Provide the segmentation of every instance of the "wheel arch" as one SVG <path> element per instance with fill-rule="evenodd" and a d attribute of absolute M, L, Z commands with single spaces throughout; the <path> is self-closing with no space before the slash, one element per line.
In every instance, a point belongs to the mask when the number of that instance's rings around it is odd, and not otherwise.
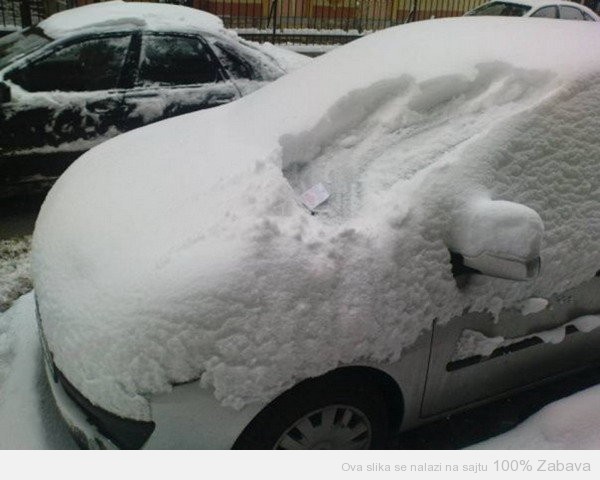
<path fill-rule="evenodd" d="M 342 378 L 346 378 L 351 381 L 359 381 L 365 379 L 376 384 L 376 386 L 383 392 L 387 404 L 393 431 L 398 432 L 402 422 L 405 407 L 403 394 L 399 385 L 389 374 L 382 370 L 371 366 L 343 366 L 329 372 L 324 375 L 333 374 L 338 375 Z"/>
<path fill-rule="evenodd" d="M 279 404 L 284 403 L 295 397 L 300 397 L 310 391 L 321 390 L 325 391 L 334 388 L 343 388 L 349 385 L 359 385 L 369 389 L 375 388 L 381 392 L 384 398 L 391 423 L 390 431 L 396 434 L 399 430 L 404 412 L 404 398 L 400 387 L 390 375 L 382 370 L 371 366 L 341 366 L 322 375 L 305 379 L 301 381 L 282 393 L 266 405 L 246 426 L 237 438 L 233 448 L 238 448 L 238 441 L 253 430 L 255 423 L 260 422 L 261 418 L 267 417 L 276 410 Z"/>

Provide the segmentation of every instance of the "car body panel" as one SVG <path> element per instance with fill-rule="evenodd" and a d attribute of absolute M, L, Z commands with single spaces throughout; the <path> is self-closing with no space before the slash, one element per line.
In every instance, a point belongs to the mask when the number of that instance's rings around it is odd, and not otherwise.
<path fill-rule="evenodd" d="M 496 3 L 502 4 L 506 6 L 500 13 L 494 13 L 494 15 L 509 16 L 537 17 L 578 20 L 585 21 L 600 21 L 600 17 L 593 11 L 584 5 L 573 2 L 557 0 L 533 0 L 515 1 L 510 0 L 506 1 L 492 1 L 482 5 L 466 13 L 467 16 L 478 16 L 477 11 L 483 8 Z M 572 15 L 568 15 L 569 11 L 573 11 L 573 9 L 581 13 L 581 18 L 576 18 Z M 518 14 L 511 10 L 511 6 L 522 8 Z M 550 10 L 545 9 L 552 9 L 556 16 L 552 17 L 546 16 Z M 547 12 L 542 15 L 542 11 Z M 523 11 L 526 7 L 527 11 Z"/>
<path fill-rule="evenodd" d="M 217 398 L 232 406 L 257 405 L 273 399 L 293 383 L 343 366 L 373 366 L 385 372 L 399 386 L 404 398 L 404 429 L 563 374 L 596 358 L 597 331 L 572 333 L 560 343 L 540 343 L 456 368 L 456 347 L 467 328 L 489 338 L 520 339 L 563 328 L 576 317 L 600 311 L 597 279 L 588 280 L 598 269 L 596 197 L 578 181 L 559 182 L 556 177 L 576 178 L 570 156 L 592 176 L 598 143 L 584 131 L 554 120 L 556 111 L 579 111 L 593 93 L 598 99 L 596 76 L 572 87 L 577 96 L 544 97 L 548 104 L 528 110 L 527 122 L 515 116 L 499 121 L 504 136 L 478 145 L 478 137 L 449 160 L 442 151 L 440 165 L 420 166 L 432 177 L 420 176 L 414 190 L 390 190 L 387 204 L 363 210 L 358 221 L 331 230 L 331 249 L 316 253 L 327 233 L 326 216 L 311 215 L 295 199 L 285 168 L 314 160 L 306 145 L 321 152 L 348 129 L 365 125 L 348 116 L 348 104 L 365 111 L 374 103 L 368 88 L 379 88 L 381 102 L 397 96 L 400 84 L 367 77 L 376 65 L 344 90 L 330 84 L 311 99 L 320 109 L 301 111 L 306 97 L 278 96 L 285 88 L 310 89 L 324 78 L 318 68 L 329 61 L 324 57 L 309 68 L 233 105 L 196 115 L 206 129 L 174 119 L 119 138 L 92 151 L 66 175 L 46 203 L 36 227 L 34 247 L 41 303 L 57 354 L 57 363 L 79 388 L 105 408 L 133 417 L 148 414 L 128 402 L 133 393 L 150 392 L 157 384 L 142 384 L 143 375 L 128 369 L 148 353 L 155 354 L 152 374 L 167 380 L 155 390 L 202 375 L 203 385 L 215 385 L 215 400 L 207 410 L 219 408 Z M 544 267 L 536 284 L 472 274 L 465 285 L 455 281 L 446 234 L 457 214 L 471 198 L 471 188 L 485 192 L 483 205 L 498 199 L 530 205 L 548 226 L 541 255 Z M 121 355 L 100 374 L 113 382 L 100 391 L 81 375 L 107 359 L 104 351 L 90 352 L 97 344 L 92 328 L 103 326 L 108 308 L 113 329 L 106 335 Z M 73 232 L 55 227 L 66 213 L 83 214 L 73 207 L 81 197 L 94 204 L 95 195 L 111 197 L 104 225 L 75 219 Z M 549 22 L 509 22 L 487 23 L 515 35 L 552 32 L 569 33 L 568 27 L 596 38 L 597 26 Z M 272 240 L 270 228 L 278 219 L 273 200 L 283 198 L 302 230 L 283 225 L 274 233 L 278 247 L 307 242 L 308 248 L 276 255 L 271 243 L 254 245 L 249 240 Z M 544 144 L 550 121 L 560 125 L 551 140 L 565 137 L 589 148 L 572 152 L 551 146 L 531 156 L 505 155 L 505 151 L 529 152 L 530 138 L 521 138 L 522 131 Z M 366 58 L 378 37 L 369 36 L 344 60 L 342 49 L 327 58 L 350 78 L 360 54 Z M 149 397 L 150 417 L 159 411 L 174 423 L 186 422 L 169 400 L 182 386 L 175 386 L 170 394 L 162 392 L 158 408 Z M 419 224 L 410 223 L 420 209 L 405 212 L 403 203 L 426 198 L 435 189 L 440 196 Z M 533 295 L 549 295 L 547 308 L 527 314 L 516 305 Z M 168 351 L 169 334 L 157 341 L 165 326 L 196 341 L 189 349 L 177 341 Z M 105 289 L 122 302 L 98 303 L 97 286 L 88 280 L 96 275 Z M 472 19 L 424 24 L 454 28 L 458 35 Z M 546 45 L 543 67 L 555 68 L 555 49 Z M 450 82 L 445 74 L 423 82 L 443 90 Z M 256 266 L 237 253 L 237 248 L 258 251 Z M 508 63 L 520 52 L 493 44 Z M 345 161 L 355 143 L 343 142 L 338 152 Z M 251 124 L 257 110 L 270 102 L 275 107 Z M 362 230 L 377 241 L 352 244 Z M 464 98 L 452 90 L 441 107 Z M 424 88 L 419 98 L 428 109 L 431 91 Z M 181 374 L 175 361 L 196 363 Z M 124 212 L 123 207 L 132 198 L 145 201 Z M 187 164 L 171 162 L 172 146 Z M 569 53 L 579 51 L 578 39 L 569 38 Z M 265 200 L 265 212 L 255 204 L 258 190 Z M 130 171 L 125 182 L 119 172 L 123 160 Z M 487 233 L 512 231 L 504 222 Z M 159 166 L 146 181 L 149 160 Z M 136 290 L 151 275 L 153 288 Z M 462 185 L 466 173 L 482 181 Z M 137 383 L 128 392 L 120 386 L 134 378 Z M 87 370 L 70 362 L 78 353 Z M 136 274 L 124 281 L 124 263 Z M 393 153 L 395 162 L 406 149 L 401 144 Z M 540 85 L 539 76 L 531 76 L 530 89 Z M 283 269 L 291 275 L 280 280 L 273 275 Z M 164 132 L 172 143 L 156 145 Z M 571 248 L 580 234 L 581 253 Z M 362 363 L 366 357 L 392 363 Z M 595 116 L 577 118 L 594 126 Z M 254 144 L 249 140 L 259 131 L 264 134 Z M 278 284 L 262 284 L 266 278 L 277 278 Z M 232 220 L 250 218 L 249 227 Z M 69 342 L 72 327 L 81 335 Z M 489 27 L 482 36 L 493 43 Z M 559 293 L 583 282 L 574 292 Z M 234 431 L 241 424 L 233 413 Z M 128 227 L 113 231 L 115 222 Z M 573 359 L 565 362 L 562 356 L 573 353 Z M 280 310 L 260 309 L 281 304 Z M 445 62 L 435 54 L 435 66 Z M 504 303 L 514 309 L 498 311 Z M 111 256 L 92 255 L 107 250 Z M 522 101 L 513 106 L 522 113 Z M 399 63 L 397 75 L 407 67 Z M 315 224 L 315 234 L 305 232 Z M 587 55 L 585 61 L 599 68 Z"/>
<path fill-rule="evenodd" d="M 515 309 L 501 311 L 497 320 L 489 313 L 472 312 L 453 319 L 445 325 L 435 324 L 432 345 L 432 354 L 427 379 L 427 385 L 423 401 L 422 416 L 429 416 L 448 411 L 550 378 L 582 367 L 600 359 L 600 329 L 586 332 L 567 329 L 562 340 L 558 336 L 557 343 L 544 342 L 539 335 L 558 329 L 565 329 L 567 324 L 578 317 L 600 313 L 600 277 L 596 277 L 582 285 L 552 297 L 543 311 L 526 315 Z M 508 348 L 499 346 L 490 356 L 475 355 L 459 360 L 454 360 L 461 336 L 466 329 L 480 333 L 487 338 L 502 337 L 507 340 L 516 339 Z"/>
<path fill-rule="evenodd" d="M 212 449 L 228 449 L 232 447 L 235 441 L 244 428 L 265 405 L 258 403 L 246 406 L 240 410 L 236 410 L 230 407 L 224 407 L 215 397 L 211 388 L 206 389 L 201 387 L 198 380 L 187 384 L 175 386 L 171 393 L 151 397 L 151 408 L 153 420 L 156 424 L 156 429 L 144 447 L 150 449 L 187 449 L 191 448 Z"/>

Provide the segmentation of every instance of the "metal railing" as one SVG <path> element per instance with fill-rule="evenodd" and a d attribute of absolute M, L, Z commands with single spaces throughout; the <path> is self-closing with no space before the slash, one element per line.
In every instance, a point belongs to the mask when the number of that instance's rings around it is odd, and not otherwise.
<path fill-rule="evenodd" d="M 466 12 L 486 2 L 488 0 L 161 0 L 167 3 L 176 3 L 202 9 L 220 16 L 227 27 L 235 29 L 246 38 L 260 41 L 308 43 L 343 43 L 369 32 L 412 21 L 462 15 Z"/>
<path fill-rule="evenodd" d="M 38 22 L 57 11 L 62 10 L 76 6 L 76 0 L 0 0 L 0 28 L 4 31 L 26 27 Z"/>
<path fill-rule="evenodd" d="M 218 14 L 229 28 L 234 28 L 247 38 L 260 41 L 310 43 L 343 43 L 369 32 L 408 22 L 432 18 L 459 16 L 483 3 L 487 0 L 195 0 L 205 10 Z"/>
<path fill-rule="evenodd" d="M 221 17 L 228 28 L 236 29 L 245 37 L 257 40 L 269 40 L 275 42 L 322 43 L 343 43 L 366 33 L 399 24 L 432 18 L 459 16 L 488 0 L 140 0 L 179 4 L 208 11 Z M 95 2 L 102 0 L 0 0 L 0 31 L 28 26 L 58 11 Z M 576 0 L 597 10 L 600 0 Z"/>

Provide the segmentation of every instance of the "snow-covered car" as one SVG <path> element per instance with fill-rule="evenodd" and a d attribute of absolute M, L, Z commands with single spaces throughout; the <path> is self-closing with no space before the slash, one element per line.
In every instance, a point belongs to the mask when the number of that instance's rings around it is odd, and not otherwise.
<path fill-rule="evenodd" d="M 58 13 L 32 27 L 0 38 L 0 198 L 47 188 L 66 167 L 84 151 L 118 134 L 162 119 L 228 103 L 259 88 L 307 62 L 307 57 L 270 45 L 263 46 L 242 40 L 232 31 L 226 30 L 218 17 L 202 11 L 180 6 L 116 1 L 95 4 Z"/>
<path fill-rule="evenodd" d="M 596 22 L 600 21 L 600 17 L 591 9 L 583 5 L 574 2 L 559 0 L 519 0 L 515 1 L 492 1 L 470 11 L 465 14 L 467 16 L 505 16 L 547 18 L 569 20 L 589 21 Z"/>
<path fill-rule="evenodd" d="M 590 365 L 600 358 L 600 168 L 600 57 L 593 45 L 600 45 L 600 30 L 593 23 L 487 17 L 475 22 L 468 18 L 425 21 L 384 30 L 330 52 L 297 71 L 236 102 L 141 128 L 99 145 L 76 161 L 49 192 L 37 221 L 33 239 L 32 264 L 40 327 L 50 384 L 65 419 L 84 445 L 129 448 L 379 448 L 393 434 Z"/>

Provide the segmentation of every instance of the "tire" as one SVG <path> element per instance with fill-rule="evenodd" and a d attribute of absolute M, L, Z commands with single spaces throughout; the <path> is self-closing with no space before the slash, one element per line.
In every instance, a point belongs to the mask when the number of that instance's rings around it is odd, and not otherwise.
<path fill-rule="evenodd" d="M 378 385 L 364 377 L 359 377 L 359 380 L 339 377 L 332 373 L 319 378 L 304 381 L 279 397 L 261 411 L 244 430 L 234 445 L 233 449 L 382 449 L 388 446 L 391 432 L 389 406 L 384 394 Z"/>

